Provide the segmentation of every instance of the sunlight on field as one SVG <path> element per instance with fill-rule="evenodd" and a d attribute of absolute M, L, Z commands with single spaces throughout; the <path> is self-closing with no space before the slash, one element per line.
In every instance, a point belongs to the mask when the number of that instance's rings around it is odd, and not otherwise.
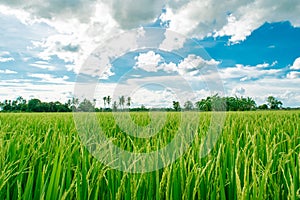
<path fill-rule="evenodd" d="M 171 165 L 156 171 L 147 173 L 128 173 L 109 168 L 94 158 L 82 144 L 71 113 L 49 114 L 16 114 L 0 113 L 0 199 L 165 199 L 293 199 L 300 198 L 299 186 L 300 182 L 300 131 L 299 127 L 300 111 L 266 111 L 264 112 L 230 112 L 226 114 L 226 120 L 221 134 L 215 146 L 207 156 L 201 157 L 201 146 L 204 137 L 209 129 L 211 120 L 211 113 L 201 113 L 195 138 L 185 153 Z M 112 113 L 97 113 L 101 128 L 116 146 L 131 152 L 150 152 L 162 148 L 171 142 L 179 130 L 187 130 L 187 124 L 183 127 L 180 123 L 180 113 L 171 112 L 166 114 L 166 119 L 160 131 L 148 138 L 137 138 L 124 132 L 116 122 Z M 151 132 L 151 120 L 147 113 L 130 113 L 131 117 L 135 123 Z"/>

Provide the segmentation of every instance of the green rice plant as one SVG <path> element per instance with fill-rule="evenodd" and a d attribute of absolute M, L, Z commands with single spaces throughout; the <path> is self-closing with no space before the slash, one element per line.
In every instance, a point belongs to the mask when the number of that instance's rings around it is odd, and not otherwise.
<path fill-rule="evenodd" d="M 142 173 L 131 173 L 119 171 L 103 164 L 89 153 L 90 147 L 99 148 L 95 145 L 88 147 L 84 146 L 75 125 L 72 113 L 23 113 L 0 113 L 0 199 L 300 199 L 300 132 L 299 127 L 300 111 L 265 111 L 263 112 L 227 112 L 226 120 L 215 145 L 208 155 L 202 157 L 204 139 L 210 127 L 213 113 L 197 112 L 190 112 L 184 113 L 186 119 L 193 121 L 198 120 L 195 138 L 183 155 L 174 162 L 161 169 L 152 172 Z M 180 121 L 183 113 L 175 112 L 167 112 L 165 122 L 161 117 L 161 113 L 153 113 L 151 117 L 147 112 L 131 112 L 130 117 L 137 126 L 145 128 L 152 136 L 148 138 L 142 138 L 128 134 L 124 129 L 125 123 L 124 113 L 116 113 L 124 122 L 117 121 L 113 113 L 96 113 L 99 125 L 113 144 L 129 152 L 145 153 L 150 152 L 163 148 L 171 142 L 179 131 L 186 133 L 195 128 L 189 123 L 184 124 Z M 149 125 L 152 120 L 163 125 L 158 131 Z M 166 157 L 161 157 L 161 162 L 166 162 Z"/>

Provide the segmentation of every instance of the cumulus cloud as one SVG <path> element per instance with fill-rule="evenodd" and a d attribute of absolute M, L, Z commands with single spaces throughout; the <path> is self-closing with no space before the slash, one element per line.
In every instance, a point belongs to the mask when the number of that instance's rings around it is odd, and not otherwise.
<path fill-rule="evenodd" d="M 59 33 L 75 33 L 82 32 L 77 37 L 73 37 L 74 41 L 87 39 L 83 36 L 88 33 L 92 36 L 98 36 L 94 41 L 100 41 L 104 38 L 98 35 L 105 35 L 114 29 L 127 29 L 136 28 L 152 22 L 159 17 L 163 24 L 169 29 L 192 37 L 201 38 L 208 35 L 221 36 L 230 36 L 230 42 L 235 43 L 244 40 L 257 28 L 266 22 L 272 22 L 288 20 L 295 26 L 300 26 L 300 20 L 298 16 L 300 11 L 300 2 L 297 0 L 284 0 L 277 2 L 269 0 L 233 0 L 229 1 L 213 0 L 208 0 L 204 1 L 194 0 L 185 1 L 181 0 L 174 1 L 150 0 L 142 0 L 138 1 L 128 0 L 123 1 L 119 0 L 78 0 L 74 1 L 64 0 L 53 0 L 50 2 L 46 2 L 38 0 L 27 1 L 15 0 L 17 1 L 3 0 L 0 4 L 0 12 L 4 13 L 17 15 L 20 20 L 30 23 L 40 21 L 56 27 Z M 162 8 L 166 9 L 162 14 Z M 70 29 L 70 24 L 74 25 Z"/>
<path fill-rule="evenodd" d="M 168 73 L 177 72 L 178 69 L 176 64 L 172 62 L 168 63 L 162 63 L 159 67 L 159 69 L 163 69 L 162 70 Z"/>
<path fill-rule="evenodd" d="M 149 51 L 146 53 L 141 53 L 137 56 L 135 57 L 136 63 L 134 67 L 136 69 L 141 69 L 148 72 L 156 72 L 158 69 L 159 64 L 163 59 L 160 54 L 157 54 L 153 51 Z"/>
<path fill-rule="evenodd" d="M 194 0 L 188 1 L 172 1 L 167 4 L 166 8 L 166 12 L 162 14 L 160 18 L 164 23 L 168 24 L 169 29 L 180 33 L 199 38 L 212 34 L 216 37 L 221 36 L 230 36 L 230 43 L 237 43 L 247 38 L 252 32 L 254 30 L 266 22 L 273 22 L 289 20 L 294 26 L 300 26 L 300 21 L 298 14 L 300 11 L 300 2 L 296 0 L 285 0 L 276 2 L 269 0 L 255 0 L 251 1 L 243 0 L 242 1 L 236 0 L 231 1 L 211 0 L 202 1 Z"/>
<path fill-rule="evenodd" d="M 16 0 L 12 1 L 8 0 L 1 0 L 1 4 L 21 11 L 25 11 L 31 15 L 39 18 L 52 19 L 61 19 L 76 18 L 82 21 L 89 21 L 95 5 L 97 1 L 93 0 L 77 0 L 73 1 L 67 0 L 53 0 L 49 1 L 33 0 L 28 1 Z"/>
<path fill-rule="evenodd" d="M 141 53 L 137 56 L 135 57 L 136 63 L 134 67 L 136 69 L 141 69 L 148 72 L 156 72 L 159 70 L 166 71 L 164 72 L 171 73 L 176 72 L 181 75 L 192 76 L 200 75 L 198 74 L 206 67 L 212 66 L 216 66 L 221 63 L 220 62 L 213 59 L 209 60 L 206 60 L 199 56 L 193 54 L 189 54 L 187 57 L 182 60 L 177 64 L 176 64 L 172 62 L 166 63 L 163 58 L 160 54 L 157 54 L 153 51 L 149 51 L 146 53 Z"/>
<path fill-rule="evenodd" d="M 110 6 L 111 6 L 112 14 L 115 20 L 117 21 L 121 28 L 126 29 L 136 28 L 143 24 L 148 23 L 155 20 L 160 14 L 163 7 L 165 3 L 165 1 L 161 0 L 138 0 L 140 1 L 132 0 L 111 0 L 113 1 L 108 1 Z"/>
<path fill-rule="evenodd" d="M 50 26 L 54 27 L 57 33 L 50 36 L 42 40 L 33 42 L 33 49 L 41 49 L 37 55 L 41 60 L 50 61 L 54 57 L 58 57 L 67 63 L 66 68 L 77 73 L 79 72 L 81 67 L 92 52 L 98 46 L 113 35 L 118 33 L 120 31 L 116 22 L 111 15 L 109 6 L 99 1 L 90 12 L 89 20 L 87 22 L 78 20 L 76 17 L 63 19 L 47 19 L 46 23 Z"/>
<path fill-rule="evenodd" d="M 213 59 L 209 60 L 206 60 L 199 56 L 192 54 L 191 54 L 184 58 L 178 65 L 178 70 L 179 74 L 183 75 L 187 75 L 186 74 L 194 76 L 195 75 L 199 75 L 199 72 L 204 68 L 208 66 L 216 66 L 221 63 Z"/>
<path fill-rule="evenodd" d="M 232 94 L 233 88 L 244 88 L 245 92 L 244 96 L 248 96 L 254 98 L 258 105 L 265 103 L 268 96 L 273 96 L 277 97 L 282 100 L 285 106 L 299 106 L 300 102 L 299 93 L 299 89 L 300 79 L 286 79 L 279 77 L 278 78 L 274 77 L 269 77 L 267 76 L 253 81 L 245 82 L 240 82 L 237 80 L 227 81 L 224 86 L 228 94 Z"/>
<path fill-rule="evenodd" d="M 233 89 L 231 94 L 235 96 L 241 96 L 245 95 L 245 89 L 242 87 L 238 87 Z"/>
<path fill-rule="evenodd" d="M 295 60 L 293 64 L 290 68 L 292 70 L 300 70 L 300 57 L 296 59 Z"/>
<path fill-rule="evenodd" d="M 287 76 L 288 79 L 295 79 L 300 78 L 300 72 L 294 71 L 292 71 L 288 73 Z"/>

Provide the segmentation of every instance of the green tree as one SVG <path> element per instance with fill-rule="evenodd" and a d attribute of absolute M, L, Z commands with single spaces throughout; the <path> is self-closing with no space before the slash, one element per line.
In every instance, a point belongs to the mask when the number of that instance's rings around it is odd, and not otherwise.
<path fill-rule="evenodd" d="M 116 101 L 114 101 L 113 104 L 113 111 L 117 111 L 117 109 L 118 105 Z"/>
<path fill-rule="evenodd" d="M 274 97 L 273 96 L 269 96 L 267 99 L 268 104 L 271 110 L 272 109 L 277 109 L 281 108 L 283 104 L 282 103 L 282 102 L 278 100 Z"/>
<path fill-rule="evenodd" d="M 193 103 L 190 101 L 186 101 L 184 104 L 184 109 L 187 110 L 192 110 L 193 108 Z"/>
<path fill-rule="evenodd" d="M 129 109 L 131 105 L 131 97 L 127 97 L 127 104 L 126 104 L 128 107 Z"/>
<path fill-rule="evenodd" d="M 84 99 L 79 105 L 78 110 L 84 112 L 93 112 L 95 109 L 93 104 L 90 100 L 86 99 Z"/>
<path fill-rule="evenodd" d="M 124 109 L 125 99 L 125 97 L 124 96 L 120 96 L 119 99 L 119 104 L 122 109 Z"/>
<path fill-rule="evenodd" d="M 71 101 L 71 109 L 75 111 L 77 108 L 79 104 L 79 99 L 74 97 L 73 97 Z"/>
<path fill-rule="evenodd" d="M 199 101 L 195 103 L 195 104 L 199 111 L 211 111 L 211 106 L 212 98 L 210 97 L 205 98 L 207 99 L 202 99 Z"/>
<path fill-rule="evenodd" d="M 268 105 L 267 104 L 263 104 L 259 106 L 258 109 L 263 110 L 267 110 L 268 109 Z"/>
<path fill-rule="evenodd" d="M 28 102 L 28 111 L 31 112 L 39 112 L 43 111 L 41 109 L 41 104 L 42 102 L 38 99 L 30 99 Z"/>
<path fill-rule="evenodd" d="M 173 101 L 173 108 L 175 111 L 179 111 L 182 109 L 180 107 L 180 103 L 177 101 Z"/>
<path fill-rule="evenodd" d="M 104 110 L 106 107 L 106 103 L 107 97 L 105 95 L 103 98 L 104 106 Z"/>
<path fill-rule="evenodd" d="M 110 104 L 112 99 L 111 98 L 110 96 L 107 96 L 106 100 L 109 108 L 110 108 Z"/>

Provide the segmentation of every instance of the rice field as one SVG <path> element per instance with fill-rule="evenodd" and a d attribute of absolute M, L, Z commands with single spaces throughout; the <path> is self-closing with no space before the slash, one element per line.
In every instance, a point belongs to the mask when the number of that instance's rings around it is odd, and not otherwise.
<path fill-rule="evenodd" d="M 200 113 L 199 125 L 196 131 L 196 136 L 185 153 L 173 163 L 156 171 L 144 173 L 131 173 L 117 170 L 103 164 L 93 157 L 82 143 L 75 125 L 72 113 L 39 113 L 0 113 L 0 199 L 300 199 L 300 111 L 258 111 L 256 112 L 228 112 L 221 134 L 211 152 L 206 157 L 201 157 L 201 144 L 210 126 L 211 118 L 211 113 Z M 135 152 L 150 152 L 163 147 L 172 141 L 178 130 L 188 130 L 180 125 L 180 113 L 170 112 L 162 128 L 152 138 L 138 138 L 128 135 L 121 129 L 111 113 L 98 113 L 97 118 L 102 129 L 115 145 L 125 150 Z M 151 121 L 147 113 L 132 113 L 131 117 L 133 121 L 141 126 L 145 126 Z M 186 117 L 192 120 L 197 113 L 190 112 Z"/>

